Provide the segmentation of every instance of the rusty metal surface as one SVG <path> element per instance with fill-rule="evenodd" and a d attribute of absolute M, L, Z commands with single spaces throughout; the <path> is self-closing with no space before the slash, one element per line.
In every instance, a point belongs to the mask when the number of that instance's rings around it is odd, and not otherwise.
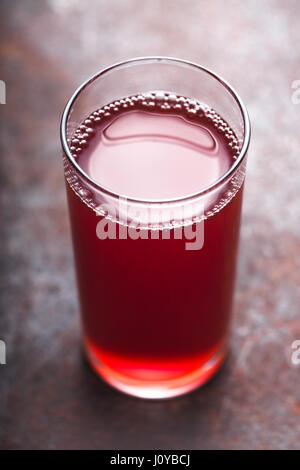
<path fill-rule="evenodd" d="M 300 307 L 300 136 L 299 132 L 300 106 L 291 102 L 292 82 L 300 78 L 300 30 L 298 21 L 300 6 L 296 0 L 270 2 L 219 0 L 213 2 L 156 0 L 115 2 L 68 0 L 28 0 L 24 2 L 1 0 L 1 78 L 7 84 L 7 105 L 0 105 L 1 132 L 1 298 L 0 337 L 7 344 L 7 365 L 0 365 L 0 447 L 16 449 L 103 449 L 153 448 L 190 449 L 295 449 L 300 447 L 300 366 L 291 365 L 291 343 L 300 337 L 299 311 Z M 194 60 L 217 71 L 236 87 L 248 106 L 253 130 L 244 203 L 242 233 L 230 355 L 223 369 L 209 384 L 189 395 L 168 401 L 147 402 L 122 395 L 100 381 L 81 358 L 78 314 L 58 131 L 59 118 L 66 100 L 80 82 L 101 67 L 128 57 L 154 54 L 176 56 Z"/>

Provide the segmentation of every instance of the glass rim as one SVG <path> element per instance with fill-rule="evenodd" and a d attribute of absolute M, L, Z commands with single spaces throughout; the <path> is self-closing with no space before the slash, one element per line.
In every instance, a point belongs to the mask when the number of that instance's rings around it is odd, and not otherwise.
<path fill-rule="evenodd" d="M 188 201 L 192 199 L 200 198 L 206 194 L 215 190 L 232 177 L 243 161 L 246 155 L 249 146 L 251 131 L 250 121 L 246 107 L 236 90 L 225 80 L 219 75 L 207 68 L 191 61 L 165 56 L 145 56 L 143 57 L 138 57 L 125 60 L 104 68 L 92 75 L 77 88 L 68 101 L 63 112 L 60 125 L 60 137 L 63 150 L 74 170 L 78 172 L 91 186 L 114 198 L 120 198 L 134 203 L 151 204 L 174 203 Z M 80 166 L 72 155 L 68 143 L 66 134 L 68 118 L 73 104 L 80 95 L 80 93 L 100 77 L 107 73 L 119 68 L 127 67 L 135 63 L 154 63 L 152 62 L 172 63 L 193 68 L 206 73 L 218 81 L 234 98 L 238 106 L 242 116 L 244 129 L 243 136 L 243 143 L 238 157 L 226 172 L 214 182 L 198 191 L 192 193 L 181 197 L 154 199 L 146 199 L 130 197 L 110 190 L 89 176 Z"/>

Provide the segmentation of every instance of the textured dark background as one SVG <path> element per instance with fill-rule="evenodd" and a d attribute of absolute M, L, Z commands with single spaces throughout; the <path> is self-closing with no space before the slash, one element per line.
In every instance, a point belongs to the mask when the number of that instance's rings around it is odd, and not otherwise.
<path fill-rule="evenodd" d="M 17 449 L 106 448 L 235 449 L 256 448 L 296 449 L 300 447 L 300 367 L 291 366 L 291 342 L 300 338 L 300 186 L 299 137 L 300 105 L 292 104 L 292 82 L 300 78 L 300 3 L 296 0 L 269 1 L 131 0 L 118 1 L 46 0 L 0 0 L 0 24 L 1 79 L 7 83 L 7 105 L 0 105 L 1 125 L 1 223 L 0 227 L 1 275 L 1 299 L 0 338 L 7 343 L 7 365 L 0 365 L 0 447 Z M 129 57 L 154 54 L 176 56 L 196 61 L 217 71 L 236 87 L 248 106 L 253 129 L 245 196 L 231 353 L 225 366 L 213 381 L 190 395 L 164 402 L 147 402 L 122 395 L 100 381 L 81 357 L 79 323 L 58 132 L 60 115 L 67 99 L 80 82 L 102 67 Z"/>

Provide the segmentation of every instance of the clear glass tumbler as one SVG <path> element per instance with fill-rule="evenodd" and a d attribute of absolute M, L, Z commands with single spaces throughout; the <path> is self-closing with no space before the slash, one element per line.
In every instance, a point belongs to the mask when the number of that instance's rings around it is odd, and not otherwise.
<path fill-rule="evenodd" d="M 199 65 L 182 60 L 162 57 L 147 57 L 125 61 L 102 70 L 79 87 L 67 104 L 61 120 L 61 140 L 79 294 L 85 351 L 92 366 L 103 379 L 117 389 L 135 396 L 147 398 L 166 398 L 186 393 L 204 383 L 218 370 L 226 355 L 231 314 L 238 245 L 243 187 L 246 167 L 246 157 L 250 136 L 250 126 L 246 108 L 233 88 L 216 74 Z M 214 121 L 215 127 L 227 129 L 226 138 L 235 142 L 236 154 L 227 170 L 213 183 L 204 187 L 199 183 L 199 187 L 177 197 L 152 199 L 123 194 L 102 185 L 86 173 L 78 163 L 72 144 L 75 132 L 86 118 L 99 108 L 128 96 L 141 96 L 140 100 L 161 99 L 163 95 L 170 110 L 174 103 L 184 104 L 187 97 L 192 100 L 193 114 L 211 115 L 211 108 L 219 114 Z M 115 237 L 100 233 L 101 223 L 106 223 Z M 191 240 L 199 235 L 198 248 L 191 247 Z"/>

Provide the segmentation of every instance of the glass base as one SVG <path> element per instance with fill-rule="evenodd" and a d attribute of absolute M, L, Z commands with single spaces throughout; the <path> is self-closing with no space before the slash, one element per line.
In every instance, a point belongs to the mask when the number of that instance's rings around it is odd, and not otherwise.
<path fill-rule="evenodd" d="M 225 347 L 220 350 L 199 368 L 185 375 L 168 380 L 149 381 L 136 379 L 122 374 L 116 371 L 102 363 L 89 346 L 85 343 L 85 353 L 90 364 L 99 376 L 110 385 L 122 392 L 136 397 L 148 399 L 167 399 L 185 394 L 205 384 L 218 370 L 224 361 L 226 354 Z"/>

